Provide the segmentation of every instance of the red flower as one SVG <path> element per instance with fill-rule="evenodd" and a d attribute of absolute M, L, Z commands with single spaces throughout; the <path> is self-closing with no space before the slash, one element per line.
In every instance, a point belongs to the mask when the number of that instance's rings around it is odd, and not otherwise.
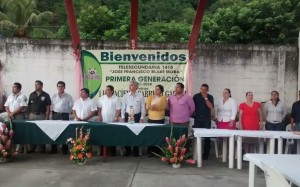
<path fill-rule="evenodd" d="M 165 137 L 167 138 L 165 139 L 168 144 L 170 144 L 170 140 L 169 137 Z"/>
<path fill-rule="evenodd" d="M 186 140 L 186 138 L 184 134 L 181 138 L 181 142 L 184 143 Z"/>
<path fill-rule="evenodd" d="M 0 142 L 0 151 L 4 150 L 3 149 L 3 146 Z"/>
<path fill-rule="evenodd" d="M 189 164 L 196 164 L 196 161 L 192 159 L 187 160 L 185 162 Z"/>
<path fill-rule="evenodd" d="M 13 135 L 13 130 L 10 130 L 9 133 L 10 137 L 14 136 Z"/>
<path fill-rule="evenodd" d="M 174 153 L 174 157 L 177 157 L 179 155 L 176 153 Z"/>
<path fill-rule="evenodd" d="M 3 156 L 5 157 L 9 154 L 7 152 L 3 152 Z"/>
<path fill-rule="evenodd" d="M 2 128 L 4 132 L 6 128 L 6 124 L 4 123 L 2 123 Z"/>
<path fill-rule="evenodd" d="M 92 154 L 88 152 L 89 153 L 86 153 L 87 158 L 91 158 L 92 156 Z"/>
<path fill-rule="evenodd" d="M 183 148 L 181 151 L 181 155 L 184 155 L 186 151 L 186 148 Z"/>
<path fill-rule="evenodd" d="M 170 161 L 170 163 L 174 163 L 174 158 L 171 158 Z"/>
<path fill-rule="evenodd" d="M 166 163 L 167 159 L 166 157 L 162 157 L 161 159 L 164 163 L 165 161 Z"/>
<path fill-rule="evenodd" d="M 171 152 L 173 152 L 173 148 L 170 144 L 168 147 L 168 150 Z"/>
<path fill-rule="evenodd" d="M 83 154 L 81 153 L 78 154 L 78 159 L 82 159 L 83 158 Z"/>
<path fill-rule="evenodd" d="M 179 149 L 179 147 L 176 147 L 175 150 L 176 153 L 178 153 Z"/>
<path fill-rule="evenodd" d="M 3 135 L 1 137 L 3 142 L 6 142 L 7 136 Z"/>
<path fill-rule="evenodd" d="M 176 145 L 177 146 L 179 147 L 181 144 L 181 140 L 177 140 Z"/>
<path fill-rule="evenodd" d="M 182 162 L 183 160 L 183 156 L 180 156 L 179 161 Z"/>
<path fill-rule="evenodd" d="M 82 145 L 78 145 L 76 148 L 78 150 L 80 150 L 84 147 Z"/>

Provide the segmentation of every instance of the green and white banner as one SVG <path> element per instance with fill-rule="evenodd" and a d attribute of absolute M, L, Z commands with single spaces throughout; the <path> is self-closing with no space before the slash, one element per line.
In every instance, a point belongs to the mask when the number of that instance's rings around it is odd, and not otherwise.
<path fill-rule="evenodd" d="M 164 94 L 166 96 L 173 94 L 176 83 L 181 82 L 187 86 L 187 72 L 188 50 L 85 50 L 81 52 L 82 69 L 83 75 L 83 86 L 89 89 L 91 94 L 91 98 L 98 97 L 105 94 L 105 89 L 107 85 L 112 85 L 115 89 L 115 94 L 119 97 L 121 97 L 129 91 L 129 82 L 132 80 L 136 80 L 139 84 L 138 91 L 142 92 L 145 97 L 153 95 L 155 86 L 159 84 L 163 85 L 165 89 Z"/>

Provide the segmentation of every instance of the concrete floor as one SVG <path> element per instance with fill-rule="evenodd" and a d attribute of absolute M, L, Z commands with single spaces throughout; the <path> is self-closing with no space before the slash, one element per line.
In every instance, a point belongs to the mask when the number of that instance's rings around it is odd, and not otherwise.
<path fill-rule="evenodd" d="M 175 169 L 165 163 L 161 162 L 159 158 L 143 156 L 138 158 L 117 156 L 118 157 L 108 157 L 107 162 L 103 162 L 101 157 L 95 156 L 88 160 L 87 164 L 83 166 L 79 166 L 75 165 L 69 160 L 69 156 L 60 154 L 51 155 L 36 153 L 34 154 L 21 154 L 13 161 L 5 163 L 0 163 L 0 187 L 40 187 L 44 186 L 51 187 L 70 187 L 74 186 L 79 187 L 83 186 L 88 187 L 171 187 L 183 186 L 188 187 L 200 186 L 207 187 L 248 187 L 248 163 L 244 161 L 243 165 L 244 169 L 240 170 L 234 169 L 228 169 L 228 163 L 222 163 L 220 159 L 216 159 L 212 154 L 209 161 L 203 161 L 203 168 L 197 168 L 196 165 L 184 165 L 179 169 Z M 265 182 L 263 174 L 257 176 L 256 186 L 261 187 L 265 186 Z"/>

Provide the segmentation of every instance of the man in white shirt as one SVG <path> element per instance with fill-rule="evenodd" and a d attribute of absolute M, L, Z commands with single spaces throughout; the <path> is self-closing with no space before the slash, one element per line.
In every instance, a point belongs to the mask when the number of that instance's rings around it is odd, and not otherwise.
<path fill-rule="evenodd" d="M 73 111 L 73 116 L 76 121 L 88 121 L 93 117 L 95 116 L 97 110 L 97 106 L 95 102 L 91 99 L 89 97 L 89 90 L 86 88 L 82 88 L 80 94 L 81 98 L 75 101 L 75 102 L 72 109 Z"/>
<path fill-rule="evenodd" d="M 23 94 L 21 92 L 22 86 L 20 83 L 16 82 L 15 82 L 12 87 L 12 94 L 9 95 L 4 105 L 5 107 L 6 112 L 1 114 L 0 113 L 0 118 L 4 121 L 16 119 L 25 119 L 25 115 L 26 107 L 28 106 L 27 102 L 27 97 Z M 16 151 L 18 151 L 20 146 L 18 145 L 17 144 Z M 22 148 L 20 152 L 24 152 Z"/>
<path fill-rule="evenodd" d="M 27 97 L 23 94 L 21 93 L 22 85 L 19 83 L 17 82 L 13 84 L 12 89 L 12 94 L 9 95 L 4 105 L 5 107 L 6 113 L 1 114 L 1 117 L 4 118 L 8 118 L 12 120 L 15 119 L 25 119 L 25 112 L 27 105 L 28 107 L 27 101 Z"/>
<path fill-rule="evenodd" d="M 114 87 L 110 85 L 108 85 L 105 91 L 106 95 L 101 96 L 98 102 L 98 121 L 101 122 L 117 122 L 121 112 L 121 102 L 119 98 L 115 95 L 113 95 L 114 93 Z"/>
<path fill-rule="evenodd" d="M 73 104 L 73 100 L 72 96 L 65 92 L 65 82 L 61 81 L 60 80 L 57 84 L 57 88 L 58 92 L 54 94 L 51 98 L 52 110 L 52 120 L 69 120 L 69 114 L 71 113 Z M 57 145 L 53 144 L 51 146 L 51 151 L 48 153 L 53 154 L 57 153 Z M 62 146 L 62 150 L 63 154 L 67 154 L 68 153 L 68 149 L 67 145 L 63 144 Z"/>
<path fill-rule="evenodd" d="M 114 87 L 110 85 L 108 85 L 105 91 L 106 95 L 101 96 L 98 102 L 98 122 L 117 122 L 121 112 L 121 102 L 119 98 L 115 95 L 114 94 Z M 109 149 L 112 156 L 115 156 L 116 154 L 116 147 L 114 146 L 110 146 Z"/>
<path fill-rule="evenodd" d="M 143 123 L 143 120 L 145 116 L 145 101 L 144 97 L 142 93 L 137 92 L 138 87 L 138 83 L 134 80 L 131 80 L 129 86 L 129 91 L 131 92 L 126 93 L 123 97 L 123 101 L 121 113 L 121 117 L 123 122 L 128 122 L 128 119 L 130 111 L 133 110 L 134 118 L 134 122 L 137 123 Z M 133 156 L 139 156 L 138 149 L 136 145 L 134 148 L 133 146 Z M 123 156 L 127 156 L 131 155 L 131 147 L 125 147 L 126 151 L 125 155 Z"/>

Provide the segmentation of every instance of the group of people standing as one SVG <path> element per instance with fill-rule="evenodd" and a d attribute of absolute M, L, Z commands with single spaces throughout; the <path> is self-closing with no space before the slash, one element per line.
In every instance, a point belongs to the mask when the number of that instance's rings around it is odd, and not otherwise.
<path fill-rule="evenodd" d="M 66 84 L 62 81 L 57 82 L 57 92 L 51 98 L 49 94 L 43 91 L 43 83 L 38 80 L 35 83 L 35 91 L 30 94 L 28 101 L 26 96 L 20 92 L 22 88 L 21 83 L 13 83 L 12 92 L 5 103 L 6 115 L 11 119 L 49 120 L 52 113 L 52 120 L 68 120 L 71 113 L 76 121 L 88 121 L 97 116 L 97 122 L 116 122 L 120 121 L 125 122 L 132 120 L 136 123 L 143 123 L 147 112 L 148 114 L 148 123 L 158 123 L 163 124 L 165 121 L 165 111 L 168 110 L 170 115 L 170 124 L 175 125 L 189 126 L 190 118 L 194 118 L 194 124 L 193 128 L 211 128 L 211 114 L 213 109 L 216 108 L 217 127 L 223 129 L 236 129 L 236 117 L 238 110 L 235 100 L 231 98 L 231 89 L 225 88 L 223 92 L 223 97 L 217 101 L 215 106 L 213 96 L 209 94 L 209 86 L 206 84 L 202 84 L 199 92 L 192 97 L 185 93 L 183 83 L 177 83 L 175 87 L 175 93 L 167 99 L 163 94 L 165 88 L 161 85 L 156 85 L 154 91 L 154 95 L 150 96 L 145 100 L 144 96 L 138 90 L 138 82 L 132 80 L 129 84 L 129 92 L 124 95 L 122 102 L 114 93 L 114 86 L 108 85 L 105 90 L 105 95 L 101 96 L 97 102 L 89 98 L 89 91 L 86 87 L 80 90 L 80 98 L 74 102 L 72 97 L 65 90 Z M 270 100 L 264 106 L 262 111 L 259 103 L 253 101 L 253 92 L 246 92 L 246 101 L 239 105 L 239 128 L 246 130 L 259 130 L 263 128 L 263 113 L 266 118 L 266 124 L 265 128 L 268 130 L 285 130 L 285 125 L 282 121 L 286 115 L 286 109 L 283 103 L 279 98 L 279 93 L 276 91 L 272 91 Z M 292 128 L 296 127 L 299 131 L 300 113 L 300 101 L 293 104 L 291 118 Z M 204 143 L 204 148 L 203 159 L 208 159 L 210 148 L 210 138 L 205 138 Z M 133 151 L 133 156 L 138 156 L 138 147 L 126 147 L 125 156 L 129 156 Z M 57 153 L 57 145 L 52 145 L 50 153 Z M 35 152 L 37 145 L 31 145 L 29 153 Z M 62 153 L 67 154 L 67 145 L 62 145 Z M 41 153 L 46 152 L 45 145 L 40 145 Z M 151 154 L 155 147 L 149 147 L 148 153 Z M 111 151 L 115 154 L 115 147 L 111 147 Z"/>

